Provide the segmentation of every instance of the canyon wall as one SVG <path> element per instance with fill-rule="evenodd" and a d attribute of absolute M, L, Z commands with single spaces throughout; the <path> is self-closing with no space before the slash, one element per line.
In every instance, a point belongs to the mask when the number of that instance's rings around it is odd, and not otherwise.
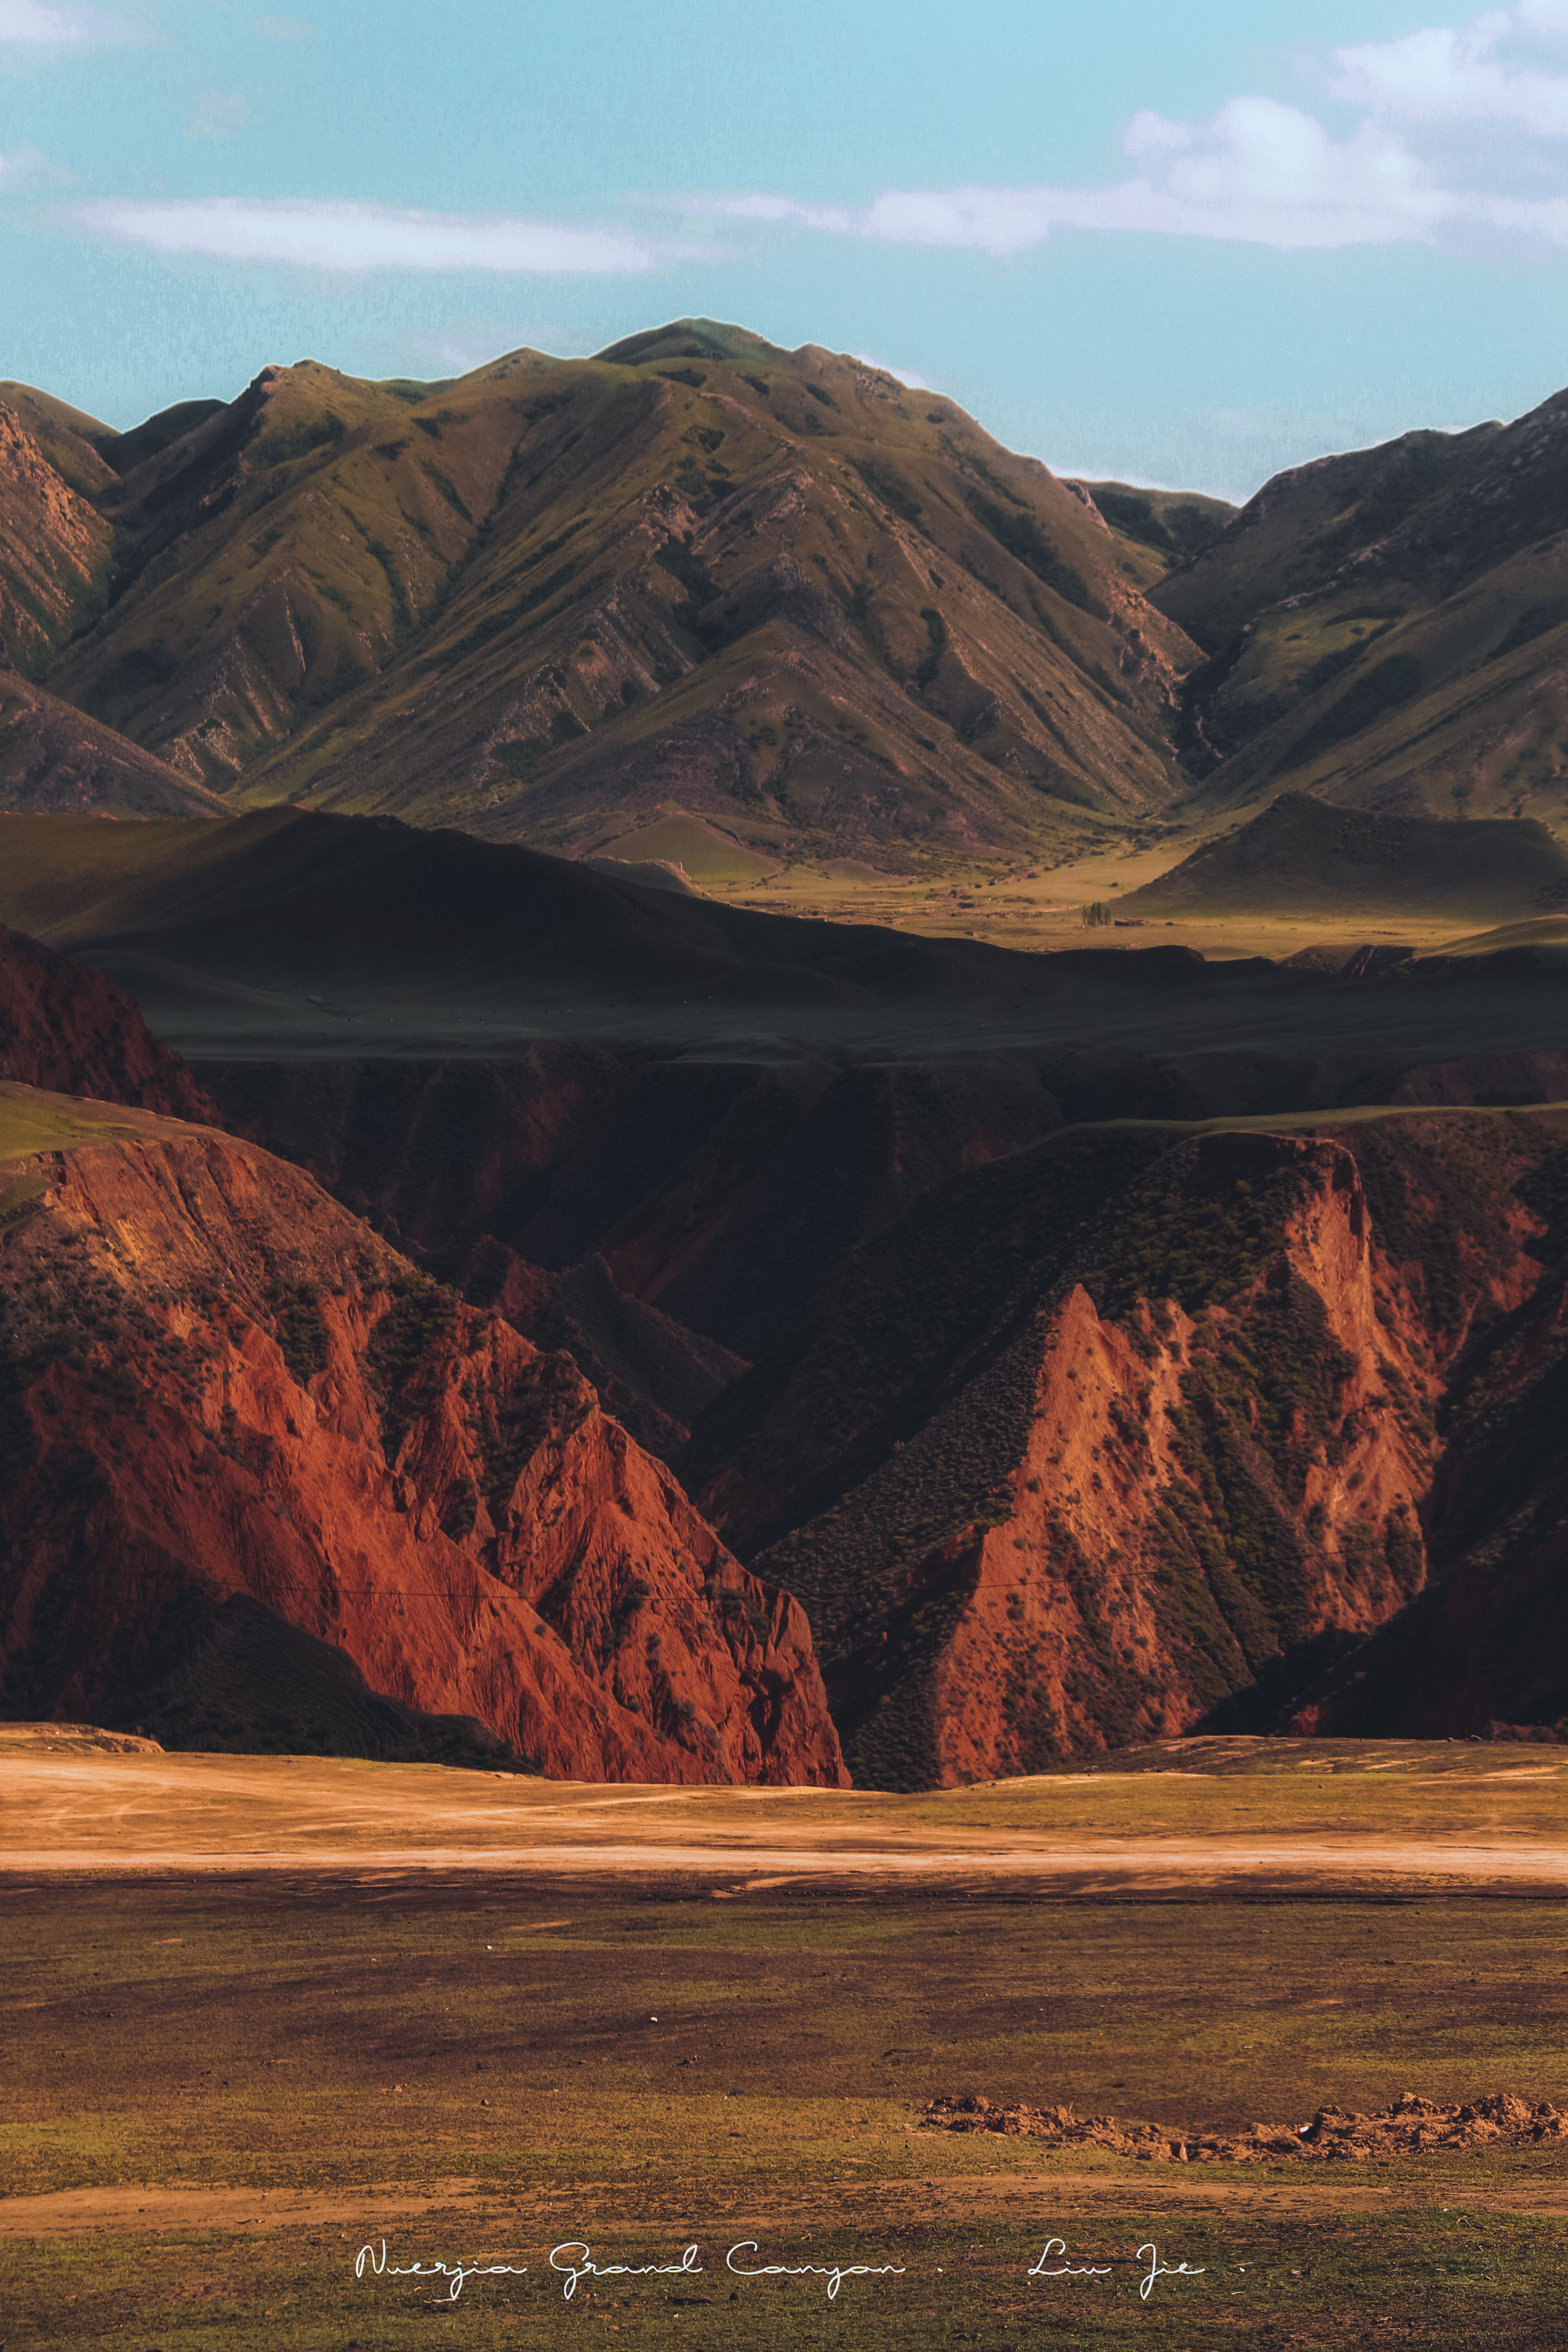
<path fill-rule="evenodd" d="M 839 1783 L 843 1771 L 804 1613 L 796 1601 L 742 1569 L 660 1465 L 607 1416 L 567 1355 L 544 1351 L 423 1276 L 302 1174 L 241 1141 L 170 1128 L 163 1136 L 36 1157 L 0 1245 L 0 1645 L 5 1712 L 139 1721 L 190 1744 L 275 1745 L 263 1717 L 287 1710 L 285 1689 L 231 1688 L 203 1715 L 204 1660 L 260 1654 L 234 1634 L 233 1603 L 339 1652 L 371 1690 L 419 1713 L 471 1717 L 518 1755 L 552 1774 L 598 1779 Z"/>
<path fill-rule="evenodd" d="M 1212 1726 L 1474 1730 L 1506 1687 L 1561 1706 L 1568 1647 L 1558 1626 L 1552 1660 L 1522 1635 L 1521 1596 L 1551 1583 L 1564 1475 L 1555 1412 L 1563 1303 L 1552 1202 L 1566 1165 L 1560 1117 L 1378 1119 L 1317 1135 L 1121 1129 L 1066 1134 L 939 1191 L 891 1234 L 855 1255 L 818 1315 L 715 1402 L 679 1462 L 689 1485 L 739 1551 L 805 1601 L 852 1772 L 879 1786 L 952 1783 L 1042 1769 L 1063 1756 Z M 1426 1625 L 1420 1674 L 1401 1674 L 1394 1643 Z M 1510 1680 L 1477 1648 L 1480 1627 L 1516 1660 Z M 1498 1559 L 1516 1561 L 1508 1591 L 1497 1589 Z"/>

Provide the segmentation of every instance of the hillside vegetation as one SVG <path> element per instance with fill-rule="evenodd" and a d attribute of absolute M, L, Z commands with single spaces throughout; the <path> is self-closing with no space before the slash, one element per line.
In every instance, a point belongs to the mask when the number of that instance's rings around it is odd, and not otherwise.
<path fill-rule="evenodd" d="M 604 849 L 674 805 L 775 856 L 788 845 L 1028 849 L 1069 836 L 1082 812 L 1132 818 L 1162 807 L 1180 783 L 1172 747 L 1173 689 L 1195 649 L 1140 593 L 1140 572 L 1091 502 L 994 442 L 954 404 L 811 345 L 791 354 L 738 330 L 686 320 L 578 362 L 522 351 L 447 383 L 367 383 L 311 363 L 264 370 L 233 404 L 188 403 L 128 435 L 85 432 L 58 404 L 14 387 L 0 461 L 33 501 L 21 539 L 43 551 L 26 646 L 30 675 L 198 784 L 239 797 L 386 813 L 579 851 Z"/>
<path fill-rule="evenodd" d="M 1208 549 L 1238 511 L 1231 502 L 1201 493 L 1159 489 L 1117 482 L 1066 478 L 1067 486 L 1091 501 L 1121 545 L 1122 565 L 1145 587 Z"/>
<path fill-rule="evenodd" d="M 1064 478 L 1003 448 L 952 402 L 812 344 L 789 352 L 736 327 L 685 319 L 575 361 L 523 350 L 445 382 L 357 379 L 311 362 L 263 369 L 235 401 L 190 398 L 121 433 L 25 384 L 0 383 L 0 661 L 56 702 L 32 701 L 0 745 L 0 798 L 7 806 L 153 814 L 290 801 L 626 861 L 676 860 L 699 877 L 745 883 L 789 863 L 849 856 L 905 875 L 997 855 L 1061 864 L 1119 835 L 1147 844 L 1172 827 L 1292 790 L 1371 812 L 1568 820 L 1568 393 L 1510 425 L 1418 433 L 1277 475 L 1239 510 L 1201 493 Z"/>

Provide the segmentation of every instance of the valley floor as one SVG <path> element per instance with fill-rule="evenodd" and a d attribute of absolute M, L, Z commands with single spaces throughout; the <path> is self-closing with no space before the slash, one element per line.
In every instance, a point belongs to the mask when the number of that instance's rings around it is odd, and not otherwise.
<path fill-rule="evenodd" d="M 919 936 L 972 938 L 1020 951 L 1052 952 L 1080 947 L 1185 945 L 1213 961 L 1260 956 L 1282 961 L 1309 947 L 1402 946 L 1430 954 L 1479 929 L 1436 908 L 1424 915 L 1406 907 L 1350 908 L 1339 919 L 1310 913 L 1296 920 L 1271 910 L 1117 920 L 1117 900 L 1158 878 L 1191 853 L 1204 834 L 1184 832 L 1173 843 L 1140 849 L 1117 841 L 1095 856 L 1063 866 L 928 878 L 881 873 L 848 861 L 784 866 L 758 883 L 700 877 L 703 896 L 755 910 L 855 924 L 879 924 Z M 1110 909 L 1110 927 L 1086 930 L 1082 908 L 1098 900 Z"/>
<path fill-rule="evenodd" d="M 5 1727 L 3 1764 L 6 2116 L 0 2128 L 0 2240 L 7 2347 L 405 2346 L 440 2327 L 467 2345 L 547 2346 L 586 2326 L 639 2346 L 1015 2345 L 1040 2332 L 1090 2346 L 1268 2344 L 1560 2346 L 1568 2166 L 1562 2142 L 1366 2163 L 1144 2165 L 1102 2150 L 921 2127 L 929 2099 L 970 2093 L 1205 2131 L 1305 2119 L 1321 2104 L 1377 2111 L 1408 2092 L 1451 2103 L 1500 2089 L 1560 2102 L 1568 2054 L 1566 1751 L 1453 1743 L 1188 1740 L 1036 1779 L 900 1799 L 851 1791 L 616 1788 L 324 1760 L 118 1753 L 78 1734 Z M 462 2284 L 414 2263 L 507 2264 Z M 385 2242 L 387 2270 L 354 2278 L 359 2248 Z M 1166 2273 L 1141 2294 L 1152 2244 Z M 1211 1868 L 1160 1868 L 1178 1848 Z"/>

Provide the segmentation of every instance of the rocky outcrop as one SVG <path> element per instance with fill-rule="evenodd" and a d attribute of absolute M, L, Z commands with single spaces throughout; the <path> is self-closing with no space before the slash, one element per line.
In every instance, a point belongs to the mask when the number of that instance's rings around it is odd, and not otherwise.
<path fill-rule="evenodd" d="M 1558 2145 L 1568 2139 L 1568 2114 L 1545 2102 L 1532 2102 L 1510 2093 L 1494 2093 L 1462 2105 L 1448 2106 L 1407 2092 L 1388 2109 L 1369 2116 L 1333 2105 L 1320 2108 L 1306 2125 L 1258 2124 L 1239 2134 L 1176 2130 L 1148 2123 L 1121 2123 L 1110 2116 L 1079 2116 L 1071 2106 L 1040 2108 L 994 2102 L 977 2095 L 931 2099 L 921 2114 L 922 2128 L 961 2133 L 985 2132 L 1036 2139 L 1052 2147 L 1096 2147 L 1144 2160 L 1268 2162 L 1300 2160 L 1376 2161 L 1414 2155 L 1470 2153 L 1489 2148 Z"/>
<path fill-rule="evenodd" d="M 1226 1131 L 1173 1141 L 1156 1129 L 1065 1135 L 948 1187 L 855 1260 L 816 1318 L 717 1401 L 680 1465 L 729 1540 L 806 1602 L 852 1771 L 877 1785 L 951 1784 L 1037 1769 L 1063 1756 L 1210 1726 L 1264 1728 L 1329 1676 L 1317 1728 L 1472 1729 L 1491 1716 L 1552 1722 L 1563 1711 L 1568 1643 L 1547 1605 L 1563 1526 L 1557 1328 L 1563 1307 L 1550 1217 L 1568 1154 L 1551 1118 L 1391 1118 L 1310 1137 Z M 1368 1671 L 1379 1650 L 1430 1625 L 1418 1674 Z M 1534 1593 L 1544 1644 L 1520 1639 L 1524 1591 Z M 1397 1721 L 1369 1723 L 1366 1708 L 1399 1690 Z M 1499 1540 L 1516 1580 L 1499 1582 Z"/>
<path fill-rule="evenodd" d="M 67 959 L 21 933 L 0 926 L 0 1077 L 48 1090 L 143 1108 L 186 1119 L 217 1121 L 220 1116 L 178 1055 L 152 1036 L 133 1002 L 99 971 Z M 4 820 L 0 818 L 0 855 L 4 850 Z"/>
<path fill-rule="evenodd" d="M 34 1159 L 0 1248 L 0 1643 L 5 1713 L 132 1723 L 191 1745 L 215 1659 L 267 1653 L 252 1610 L 342 1655 L 372 1693 L 424 1714 L 467 1717 L 550 1773 L 587 1778 L 841 1784 L 843 1766 L 799 1603 L 741 1569 L 667 1471 L 610 1419 L 567 1355 L 536 1349 L 503 1321 L 433 1284 L 300 1172 L 233 1139 L 170 1129 L 164 1135 Z M 240 1693 L 254 1718 L 278 1712 L 287 1690 Z"/>

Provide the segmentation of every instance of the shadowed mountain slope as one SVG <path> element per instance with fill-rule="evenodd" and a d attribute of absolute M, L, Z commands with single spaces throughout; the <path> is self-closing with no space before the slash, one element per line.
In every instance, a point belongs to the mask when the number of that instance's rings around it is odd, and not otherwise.
<path fill-rule="evenodd" d="M 107 971 L 137 997 L 154 1029 L 183 1052 L 205 1057 L 497 1055 L 559 1037 L 748 1061 L 822 1053 L 894 1060 L 1015 1051 L 1072 1064 L 1061 1081 L 1081 1095 L 1082 1054 L 1180 1066 L 1200 1092 L 1158 1105 L 1168 1115 L 1292 1109 L 1373 1099 L 1418 1062 L 1562 1045 L 1564 1017 L 1552 959 L 1426 961 L 1372 989 L 1261 960 L 1211 962 L 1175 945 L 1026 954 L 975 942 L 767 915 L 630 884 L 513 845 L 284 808 L 228 822 L 125 826 L 52 817 L 5 819 L 0 919 Z"/>
<path fill-rule="evenodd" d="M 646 1450 L 667 1461 L 674 1459 L 700 1412 L 747 1366 L 744 1360 L 658 1309 L 622 1290 L 605 1260 L 595 1253 L 575 1265 L 553 1272 L 533 1265 L 485 1234 L 458 1269 L 457 1285 L 469 1303 L 489 1307 L 540 1349 L 566 1350 L 610 1412 Z"/>
<path fill-rule="evenodd" d="M 55 1092 L 137 1107 L 186 1119 L 213 1119 L 216 1113 L 179 1056 L 150 1034 L 136 1005 L 99 971 L 55 953 L 37 940 L 0 927 L 0 1078 Z"/>
<path fill-rule="evenodd" d="M 853 1246 L 893 1220 L 932 1183 L 1051 1131 L 1061 1113 L 1035 1074 L 1012 1057 L 860 1062 L 804 1053 L 748 1060 L 661 1053 L 562 1038 L 498 1059 L 202 1063 L 200 1070 L 233 1123 L 310 1169 L 348 1203 L 485 1304 L 493 1299 L 532 1337 L 538 1267 L 560 1283 L 579 1281 L 584 1261 L 602 1256 L 621 1298 L 651 1306 L 747 1359 L 789 1327 Z M 687 1421 L 696 1407 L 623 1366 L 620 1376 L 665 1414 Z M 596 1386 L 605 1350 L 595 1341 L 591 1357 L 563 1337 Z M 573 1321 L 588 1323 L 580 1292 L 559 1301 Z M 513 1278 L 506 1262 L 512 1252 L 531 1263 Z"/>
<path fill-rule="evenodd" d="M 90 513 L 96 559 L 113 536 L 106 608 L 49 670 L 53 688 L 202 784 L 401 815 L 575 850 L 601 849 L 674 803 L 764 847 L 1030 845 L 1072 830 L 1075 810 L 1133 815 L 1163 806 L 1177 784 L 1170 740 L 1173 688 L 1194 648 L 1140 593 L 1098 510 L 1036 463 L 1004 451 L 951 403 L 811 345 L 790 354 L 735 329 L 689 320 L 581 362 L 522 352 L 443 385 L 363 383 L 311 363 L 266 371 L 227 407 L 195 402 L 97 446 L 109 465 Z M 14 469 L 47 464 L 19 423 Z"/>
<path fill-rule="evenodd" d="M 1202 646 L 1210 660 L 1186 681 L 1186 759 L 1208 778 L 1203 798 L 1226 805 L 1253 799 L 1286 777 L 1346 804 L 1451 814 L 1456 802 L 1477 814 L 1531 810 L 1560 824 L 1568 806 L 1568 705 L 1562 676 L 1568 620 L 1568 394 L 1560 394 L 1508 426 L 1488 423 L 1464 434 L 1411 433 L 1390 444 L 1298 467 L 1269 481 L 1209 547 L 1151 588 L 1151 597 Z"/>
<path fill-rule="evenodd" d="M 1542 824 L 1527 819 L 1456 823 L 1405 814 L 1375 814 L 1330 805 L 1304 793 L 1285 793 L 1242 827 L 1212 840 L 1154 882 L 1126 895 L 1123 907 L 1147 916 L 1238 909 L 1324 915 L 1340 921 L 1359 903 L 1370 908 L 1418 909 L 1454 920 L 1480 920 L 1503 910 L 1550 909 L 1568 906 L 1568 849 Z"/>
<path fill-rule="evenodd" d="M 1121 562 L 1127 575 L 1146 590 L 1175 566 L 1187 563 L 1210 547 L 1238 511 L 1233 503 L 1199 493 L 1152 489 L 1117 482 L 1068 478 L 1066 486 L 1089 499 L 1119 543 Z"/>

